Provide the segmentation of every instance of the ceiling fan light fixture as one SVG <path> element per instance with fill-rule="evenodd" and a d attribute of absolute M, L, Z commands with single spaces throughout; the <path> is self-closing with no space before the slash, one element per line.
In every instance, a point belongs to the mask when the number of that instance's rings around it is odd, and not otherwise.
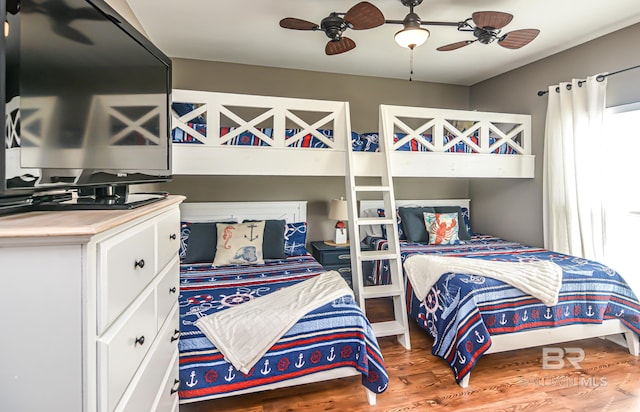
<path fill-rule="evenodd" d="M 419 27 L 413 27 L 409 26 L 404 28 L 396 33 L 394 38 L 397 44 L 402 47 L 412 49 L 421 45 L 426 42 L 431 33 L 426 29 Z"/>

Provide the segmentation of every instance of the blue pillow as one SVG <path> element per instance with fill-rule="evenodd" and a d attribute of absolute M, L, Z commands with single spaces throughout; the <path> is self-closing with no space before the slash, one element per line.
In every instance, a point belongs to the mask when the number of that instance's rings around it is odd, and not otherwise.
<path fill-rule="evenodd" d="M 194 110 L 197 108 L 195 104 L 185 103 L 173 102 L 171 108 L 181 117 Z M 197 124 L 206 124 L 206 119 L 201 115 L 190 120 L 189 122 Z"/>
<path fill-rule="evenodd" d="M 468 208 L 462 207 L 461 209 L 462 217 L 463 215 L 464 224 L 466 228 L 467 232 L 470 236 L 474 236 L 475 234 L 471 229 L 470 221 L 469 212 Z"/>
<path fill-rule="evenodd" d="M 396 208 L 397 229 L 398 231 L 398 239 L 401 240 L 407 240 L 407 238 L 404 232 L 402 224 L 402 219 Z M 387 239 L 386 226 L 387 225 L 381 225 L 382 227 L 383 238 Z M 378 209 L 377 212 L 379 217 L 385 217 L 385 214 L 384 209 Z"/>
<path fill-rule="evenodd" d="M 284 248 L 286 256 L 298 256 L 307 254 L 306 246 L 307 226 L 307 222 L 298 222 L 296 223 L 287 223 L 285 230 L 285 244 Z"/>
<path fill-rule="evenodd" d="M 182 261 L 186 255 L 188 244 L 188 240 L 190 233 L 190 228 L 191 222 L 181 222 L 180 227 L 180 236 L 179 257 Z"/>

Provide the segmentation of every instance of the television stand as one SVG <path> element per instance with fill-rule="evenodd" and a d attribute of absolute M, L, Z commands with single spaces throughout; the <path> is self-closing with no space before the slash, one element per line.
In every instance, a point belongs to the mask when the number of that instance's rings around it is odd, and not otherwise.
<path fill-rule="evenodd" d="M 45 199 L 41 202 L 34 198 L 33 209 L 38 210 L 54 211 L 58 210 L 111 210 L 132 209 L 168 198 L 168 192 L 128 193 L 127 186 L 122 186 L 116 187 L 110 186 L 106 188 L 86 189 L 78 190 L 77 196 L 66 196 L 58 199 L 54 198 Z"/>

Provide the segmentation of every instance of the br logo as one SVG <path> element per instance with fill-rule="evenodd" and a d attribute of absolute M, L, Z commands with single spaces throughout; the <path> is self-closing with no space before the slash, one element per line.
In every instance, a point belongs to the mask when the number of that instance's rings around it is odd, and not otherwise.
<path fill-rule="evenodd" d="M 547 347 L 542 347 L 542 369 L 562 369 L 565 364 L 565 360 L 569 362 L 575 369 L 582 369 L 579 363 L 585 358 L 585 353 L 583 349 L 574 347 L 565 348 Z"/>

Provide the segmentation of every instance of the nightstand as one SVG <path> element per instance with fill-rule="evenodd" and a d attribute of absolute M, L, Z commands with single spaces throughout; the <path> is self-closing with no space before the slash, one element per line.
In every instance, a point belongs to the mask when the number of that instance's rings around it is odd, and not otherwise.
<path fill-rule="evenodd" d="M 325 244 L 323 241 L 316 241 L 311 242 L 312 254 L 317 261 L 327 270 L 333 270 L 338 271 L 351 287 L 352 285 L 352 276 L 351 265 L 350 246 L 333 246 Z M 367 271 L 365 266 L 363 273 L 367 276 L 371 270 Z M 369 250 L 364 246 L 362 246 L 361 250 Z"/>

